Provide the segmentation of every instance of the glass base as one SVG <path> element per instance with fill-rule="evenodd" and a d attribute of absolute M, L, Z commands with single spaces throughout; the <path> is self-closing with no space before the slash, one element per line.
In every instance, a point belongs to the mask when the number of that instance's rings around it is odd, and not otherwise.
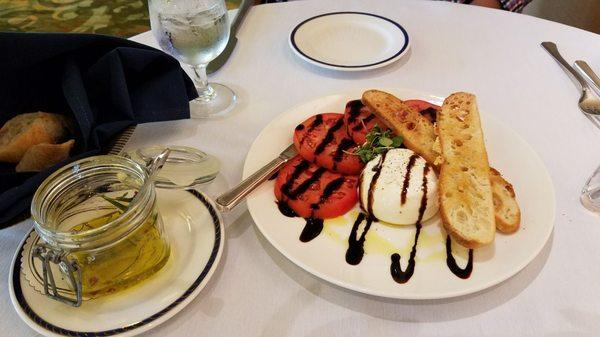
<path fill-rule="evenodd" d="M 237 100 L 237 96 L 231 89 L 224 85 L 216 83 L 210 83 L 208 88 L 202 92 L 199 91 L 199 97 L 191 101 L 190 102 L 190 114 L 191 118 L 198 119 L 221 117 L 227 115 L 233 108 Z"/>
<path fill-rule="evenodd" d="M 587 209 L 593 212 L 600 214 L 600 167 L 594 172 L 594 173 L 588 180 L 584 186 L 580 200 L 583 206 Z"/>

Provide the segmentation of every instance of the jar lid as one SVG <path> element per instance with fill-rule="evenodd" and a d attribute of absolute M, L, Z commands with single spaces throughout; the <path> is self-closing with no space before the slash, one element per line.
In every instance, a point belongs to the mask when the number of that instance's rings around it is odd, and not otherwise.
<path fill-rule="evenodd" d="M 155 187 L 160 188 L 179 189 L 192 187 L 196 185 L 206 183 L 215 179 L 220 169 L 220 164 L 217 158 L 211 155 L 205 153 L 195 148 L 184 146 L 173 146 L 158 145 L 131 151 L 125 155 L 143 166 L 147 166 L 153 158 L 160 154 L 165 148 L 169 148 L 171 152 L 164 165 L 155 178 Z"/>

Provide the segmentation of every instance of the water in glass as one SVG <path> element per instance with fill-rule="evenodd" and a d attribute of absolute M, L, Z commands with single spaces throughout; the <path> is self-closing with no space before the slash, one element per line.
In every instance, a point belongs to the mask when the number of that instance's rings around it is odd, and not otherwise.
<path fill-rule="evenodd" d="M 229 27 L 226 9 L 221 3 L 215 3 L 211 8 L 204 8 L 196 1 L 182 2 L 181 6 L 172 7 L 164 3 L 161 7 L 160 0 L 151 14 L 152 25 L 154 34 L 162 49 L 183 62 L 192 65 L 206 64 L 215 58 L 225 49 L 229 36 Z"/>
<path fill-rule="evenodd" d="M 222 84 L 208 83 L 206 72 L 206 65 L 221 54 L 227 45 L 230 33 L 228 15 L 224 0 L 149 0 L 149 8 L 152 31 L 161 48 L 168 53 L 182 62 L 191 65 L 193 70 L 194 80 L 199 97 L 189 103 L 192 117 L 199 118 L 211 117 L 224 114 L 231 110 L 236 100 L 236 95 L 232 90 Z"/>

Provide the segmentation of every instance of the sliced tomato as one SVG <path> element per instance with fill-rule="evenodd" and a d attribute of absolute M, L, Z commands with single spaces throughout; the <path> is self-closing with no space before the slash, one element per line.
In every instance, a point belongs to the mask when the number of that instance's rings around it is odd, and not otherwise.
<path fill-rule="evenodd" d="M 432 123 L 436 121 L 437 112 L 442 108 L 437 105 L 421 100 L 407 100 L 403 102 L 421 112 L 420 113 L 424 116 L 429 119 Z"/>
<path fill-rule="evenodd" d="M 347 136 L 343 116 L 342 114 L 334 113 L 323 113 L 311 117 L 296 127 L 294 134 L 294 144 L 298 152 L 303 158 L 329 170 L 349 175 L 358 175 L 364 166 L 359 157 L 351 154 L 357 145 Z"/>
<path fill-rule="evenodd" d="M 348 135 L 353 139 L 355 143 L 361 145 L 365 143 L 366 139 L 366 135 L 376 124 L 383 130 L 387 129 L 387 126 L 373 114 L 369 108 L 362 104 L 361 100 L 354 100 L 347 102 L 345 110 L 344 119 Z"/>
<path fill-rule="evenodd" d="M 286 204 L 299 216 L 306 218 L 319 218 L 324 219 L 336 217 L 345 214 L 358 202 L 358 194 L 357 190 L 358 180 L 357 176 L 347 176 L 333 172 L 309 162 L 298 155 L 290 160 L 280 170 L 275 185 L 275 195 L 277 200 Z"/>

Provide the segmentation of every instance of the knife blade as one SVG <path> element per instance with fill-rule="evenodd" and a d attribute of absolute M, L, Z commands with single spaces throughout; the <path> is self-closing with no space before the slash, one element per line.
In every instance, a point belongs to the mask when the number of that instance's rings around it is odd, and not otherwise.
<path fill-rule="evenodd" d="M 237 39 L 236 34 L 238 30 L 240 25 L 246 14 L 252 5 L 252 0 L 242 0 L 240 7 L 237 14 L 232 23 L 230 29 L 230 36 L 227 44 L 225 48 L 222 53 L 209 63 L 207 67 L 207 74 L 211 74 L 222 67 L 226 62 L 235 48 L 237 43 Z"/>
<path fill-rule="evenodd" d="M 221 211 L 228 211 L 232 209 L 250 193 L 275 173 L 290 159 L 297 155 L 297 151 L 292 143 L 284 150 L 280 153 L 278 157 L 274 159 L 238 184 L 237 186 L 219 196 L 215 201 L 217 208 Z"/>

